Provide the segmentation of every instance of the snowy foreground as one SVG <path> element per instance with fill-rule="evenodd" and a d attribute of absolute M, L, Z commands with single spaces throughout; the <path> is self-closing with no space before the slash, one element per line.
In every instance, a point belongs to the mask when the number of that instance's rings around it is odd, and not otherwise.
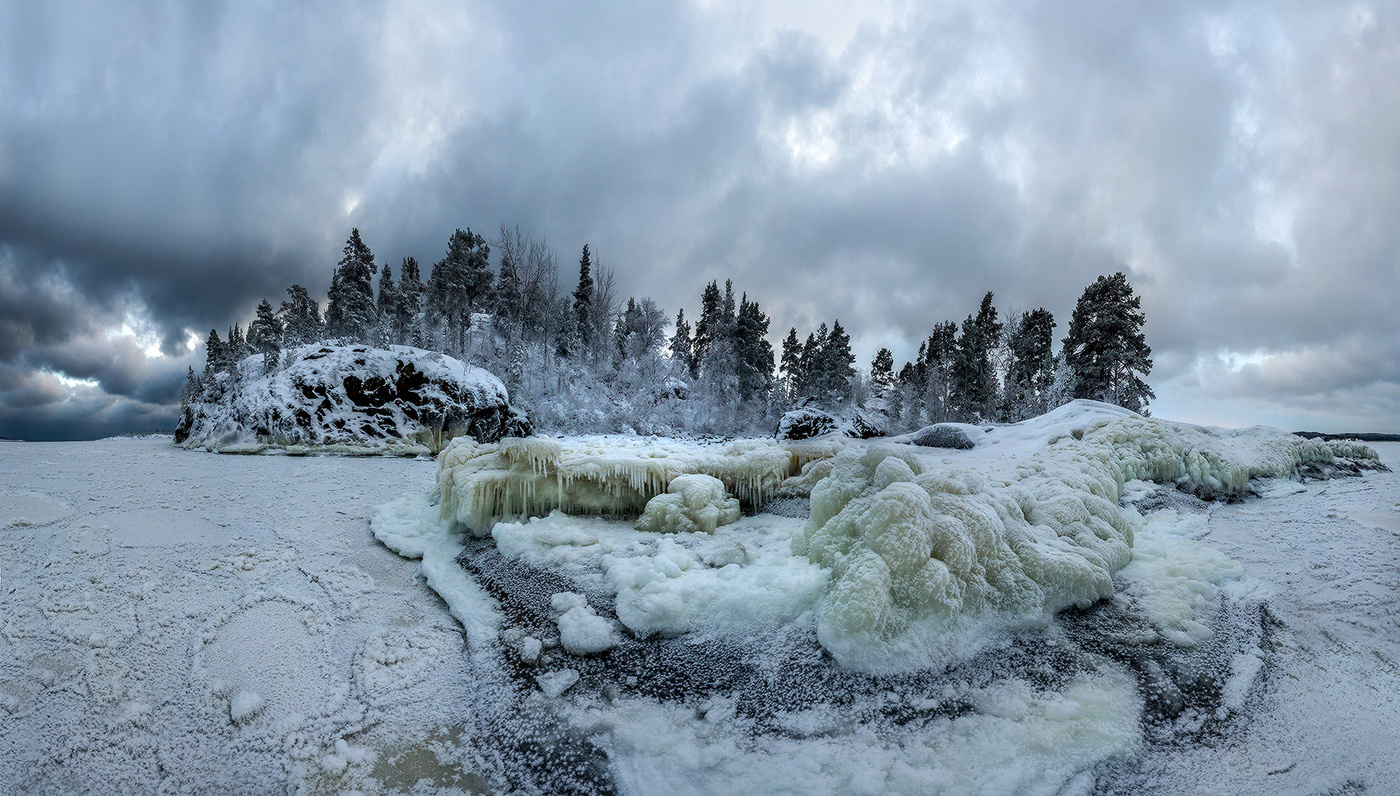
<path fill-rule="evenodd" d="M 338 793 L 441 792 L 805 793 L 1319 793 L 1400 790 L 1400 473 L 1372 469 L 1326 481 L 1287 475 L 1338 475 L 1366 458 L 1362 449 L 1305 447 L 1271 430 L 1200 431 L 1079 405 L 1052 417 L 991 431 L 967 452 L 855 441 L 788 450 L 753 441 L 725 448 L 633 439 L 450 447 L 441 460 L 215 456 L 171 447 L 169 439 L 0 444 L 0 792 Z M 509 518 L 556 507 L 628 516 Z M 1400 444 L 1371 446 L 1394 468 Z"/>

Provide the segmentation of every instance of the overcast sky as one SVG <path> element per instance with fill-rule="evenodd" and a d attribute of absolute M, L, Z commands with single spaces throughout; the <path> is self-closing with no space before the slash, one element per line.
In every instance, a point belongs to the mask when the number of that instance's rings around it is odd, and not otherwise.
<path fill-rule="evenodd" d="M 277 302 L 294 281 L 323 296 L 346 236 L 356 226 L 381 262 L 439 260 L 455 226 L 493 234 L 503 223 L 548 238 L 568 272 L 586 242 L 616 271 L 622 295 L 650 295 L 671 315 L 683 305 L 692 316 L 707 280 L 731 278 L 773 317 L 772 340 L 837 317 L 852 334 L 862 366 L 884 344 L 903 362 L 938 320 L 965 318 L 989 289 L 1001 311 L 1045 306 L 1064 335 L 1075 298 L 1096 276 L 1124 270 L 1144 302 L 1158 416 L 1211 424 L 1400 431 L 1400 7 L 1394 2 L 887 2 L 503 3 L 49 2 L 0 0 L 0 436 L 51 440 L 172 427 L 186 365 L 201 366 L 207 330 L 246 322 L 261 297 Z"/>

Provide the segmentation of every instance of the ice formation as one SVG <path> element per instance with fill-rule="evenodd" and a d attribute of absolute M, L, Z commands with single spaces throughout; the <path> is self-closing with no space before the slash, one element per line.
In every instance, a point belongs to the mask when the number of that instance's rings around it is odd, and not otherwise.
<path fill-rule="evenodd" d="M 678 476 L 700 473 L 719 480 L 727 493 L 748 505 L 760 504 L 774 493 L 783 480 L 797 471 L 799 456 L 768 440 L 741 440 L 720 446 L 619 439 L 564 442 L 546 437 L 505 438 L 498 443 L 482 444 L 466 438 L 455 439 L 439 457 L 438 488 L 443 516 L 479 535 L 487 535 L 498 520 L 544 516 L 557 509 L 570 514 L 595 515 L 641 514 L 651 499 L 663 494 Z"/>
<path fill-rule="evenodd" d="M 616 645 L 613 624 L 606 619 L 598 616 L 583 596 L 572 592 L 562 592 L 551 596 L 551 606 L 560 613 L 557 622 L 560 634 L 560 642 L 566 651 L 578 655 L 600 654 Z"/>
<path fill-rule="evenodd" d="M 669 485 L 667 493 L 651 499 L 635 525 L 638 530 L 669 533 L 702 531 L 713 532 L 717 527 L 735 522 L 741 515 L 738 499 L 727 496 L 723 483 L 712 476 L 697 473 L 678 476 Z"/>
<path fill-rule="evenodd" d="M 811 491 L 811 514 L 803 535 L 794 540 L 794 551 L 831 570 L 834 578 L 820 617 L 819 639 L 841 661 L 859 665 L 876 660 L 882 647 L 890 651 L 926 643 L 904 634 L 916 625 L 925 640 L 984 616 L 994 616 L 1004 622 L 1030 619 L 1074 605 L 1084 606 L 1113 593 L 1112 574 L 1128 563 L 1139 516 L 1118 506 L 1124 482 L 1131 479 L 1151 480 L 1227 498 L 1245 494 L 1251 477 L 1287 477 L 1305 463 L 1337 457 L 1375 458 L 1373 450 L 1349 443 L 1319 443 L 1263 427 L 1234 432 L 1170 423 L 1079 400 L 1030 423 L 1006 428 L 1002 455 L 967 458 L 962 467 L 894 445 L 851 446 L 829 462 L 817 462 L 803 478 L 820 477 Z"/>

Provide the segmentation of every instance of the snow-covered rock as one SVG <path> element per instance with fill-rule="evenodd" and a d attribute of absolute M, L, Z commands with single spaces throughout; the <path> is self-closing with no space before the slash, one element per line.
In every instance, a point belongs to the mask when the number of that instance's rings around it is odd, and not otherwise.
<path fill-rule="evenodd" d="M 218 374 L 185 408 L 175 434 L 176 444 L 226 452 L 257 452 L 271 447 L 294 451 L 325 450 L 354 453 L 436 453 L 459 435 L 490 443 L 509 435 L 529 435 L 530 425 L 524 414 L 510 407 L 505 386 L 494 375 L 442 354 L 404 346 L 380 348 L 312 344 L 287 351 L 290 364 L 264 376 L 261 356 L 249 357 L 239 364 L 237 374 Z"/>
<path fill-rule="evenodd" d="M 908 443 L 920 446 L 966 450 L 974 447 L 978 429 L 967 424 L 942 423 L 927 426 L 907 435 Z"/>
<path fill-rule="evenodd" d="M 780 420 L 774 437 L 780 441 L 790 440 L 794 441 L 809 439 L 835 433 L 851 438 L 862 439 L 884 436 L 886 432 L 876 416 L 854 408 L 847 414 L 840 416 L 809 404 L 797 408 L 784 414 Z"/>

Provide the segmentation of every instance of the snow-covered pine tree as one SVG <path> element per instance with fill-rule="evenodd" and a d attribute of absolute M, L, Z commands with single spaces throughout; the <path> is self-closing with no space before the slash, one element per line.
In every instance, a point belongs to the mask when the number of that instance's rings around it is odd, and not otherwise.
<path fill-rule="evenodd" d="M 929 337 L 925 342 L 919 368 L 923 375 L 921 384 L 924 390 L 923 401 L 928 420 L 933 423 L 950 421 L 954 417 L 952 391 L 953 379 L 952 372 L 957 350 L 957 324 L 952 321 L 943 321 L 934 325 Z"/>
<path fill-rule="evenodd" d="M 616 349 L 616 356 L 614 360 L 614 367 L 619 369 L 628 357 L 628 340 L 638 315 L 638 308 L 634 297 L 629 297 L 625 308 L 617 317 L 613 332 Z"/>
<path fill-rule="evenodd" d="M 376 302 L 378 318 L 374 338 L 375 344 L 383 347 L 400 343 L 396 328 L 401 298 L 398 287 L 393 279 L 391 266 L 387 263 L 383 266 L 380 276 L 378 293 Z"/>
<path fill-rule="evenodd" d="M 215 328 L 211 330 L 206 340 L 206 360 L 204 372 L 207 375 L 223 370 L 224 345 Z"/>
<path fill-rule="evenodd" d="M 783 381 L 783 404 L 789 404 L 796 399 L 796 385 L 799 381 L 800 361 L 802 349 L 795 327 L 790 327 L 789 333 L 782 343 L 780 366 L 779 367 Z"/>
<path fill-rule="evenodd" d="M 678 311 L 675 323 L 675 330 L 669 342 L 672 359 L 676 364 L 688 373 L 691 369 L 692 353 L 691 326 L 685 319 L 683 308 Z"/>
<path fill-rule="evenodd" d="M 201 388 L 201 382 L 200 378 L 193 370 L 192 366 L 187 366 L 187 377 L 181 395 L 181 409 L 182 413 L 193 402 L 199 399 Z"/>
<path fill-rule="evenodd" d="M 433 266 L 427 288 L 428 310 L 433 317 L 445 322 L 453 350 L 445 352 L 461 357 L 466 355 L 466 335 L 471 326 L 471 315 L 489 300 L 492 281 L 492 275 L 489 266 L 489 247 L 482 235 L 458 228 L 450 238 L 445 257 Z"/>
<path fill-rule="evenodd" d="M 1008 322 L 1009 335 L 1008 346 L 1010 357 L 1003 395 L 1003 420 L 1015 422 L 1039 415 L 1051 408 L 1048 404 L 1049 393 L 1054 381 L 1055 359 L 1053 353 L 1053 331 L 1055 324 L 1052 314 L 1043 307 L 1025 313 L 1013 322 Z"/>
<path fill-rule="evenodd" d="M 822 322 L 815 333 L 810 333 L 804 342 L 798 364 L 797 395 L 801 398 L 819 398 L 826 381 L 826 369 L 825 350 L 830 333 L 826 323 Z"/>
<path fill-rule="evenodd" d="M 722 298 L 716 281 L 711 281 L 702 291 L 701 312 L 695 326 L 695 335 L 692 352 L 691 372 L 697 377 L 704 364 L 705 359 L 720 333 L 723 324 L 722 317 Z"/>
<path fill-rule="evenodd" d="M 956 418 L 966 422 L 986 421 L 993 419 L 997 398 L 997 377 L 991 358 L 991 353 L 999 338 L 1002 326 L 997 320 L 997 313 L 991 302 L 993 294 L 989 291 L 984 297 L 976 317 L 969 315 L 964 321 L 953 359 L 951 400 Z"/>
<path fill-rule="evenodd" d="M 423 340 L 422 322 L 424 286 L 416 258 L 410 256 L 402 259 L 398 289 L 399 299 L 395 321 L 396 337 L 399 343 L 421 347 Z"/>
<path fill-rule="evenodd" d="M 282 346 L 283 328 L 269 301 L 264 299 L 258 304 L 254 321 L 250 324 L 248 336 L 249 342 L 256 352 L 264 354 L 264 373 L 270 373 L 276 369 Z"/>
<path fill-rule="evenodd" d="M 591 258 L 588 245 L 584 244 L 579 264 L 579 277 L 577 286 L 573 294 L 573 313 L 576 325 L 577 337 L 586 348 L 592 341 L 592 307 L 594 299 L 594 281 L 591 274 Z"/>
<path fill-rule="evenodd" d="M 892 388 L 894 384 L 893 359 L 892 352 L 887 348 L 882 347 L 873 358 L 870 370 L 870 382 L 873 389 L 877 394 L 882 394 Z"/>
<path fill-rule="evenodd" d="M 741 297 L 734 333 L 738 357 L 738 381 L 741 397 L 746 400 L 766 400 L 772 384 L 774 360 L 772 347 L 766 338 L 770 321 L 756 302 L 749 302 L 746 293 Z"/>
<path fill-rule="evenodd" d="M 238 363 L 252 352 L 240 327 L 237 323 L 228 330 L 228 336 L 224 346 L 224 358 L 223 362 L 225 370 L 231 373 L 236 373 Z"/>
<path fill-rule="evenodd" d="M 286 290 L 290 298 L 282 302 L 279 311 L 283 325 L 283 341 L 286 346 L 300 345 L 314 342 L 320 339 L 323 330 L 318 303 L 310 297 L 308 291 L 302 285 L 294 284 Z"/>
<path fill-rule="evenodd" d="M 332 335 L 347 337 L 359 342 L 368 342 L 377 324 L 378 317 L 372 279 L 377 270 L 373 254 L 361 238 L 357 228 L 352 228 L 352 232 L 343 250 L 343 256 L 333 276 L 331 288 L 328 294 L 327 325 Z"/>
<path fill-rule="evenodd" d="M 822 354 L 825 400 L 832 404 L 844 402 L 850 397 L 851 383 L 856 374 L 854 366 L 856 359 L 850 348 L 850 338 L 837 319 L 833 324 L 826 342 L 822 350 Z"/>
<path fill-rule="evenodd" d="M 1067 336 L 1063 341 L 1062 356 L 1074 376 L 1074 398 L 1088 398 L 1116 404 L 1135 411 L 1146 412 L 1147 402 L 1156 396 L 1144 380 L 1152 368 L 1151 349 L 1146 343 L 1142 328 L 1146 318 L 1140 310 L 1141 302 L 1121 271 L 1111 277 L 1101 276 L 1084 290 L 1073 312 Z"/>

